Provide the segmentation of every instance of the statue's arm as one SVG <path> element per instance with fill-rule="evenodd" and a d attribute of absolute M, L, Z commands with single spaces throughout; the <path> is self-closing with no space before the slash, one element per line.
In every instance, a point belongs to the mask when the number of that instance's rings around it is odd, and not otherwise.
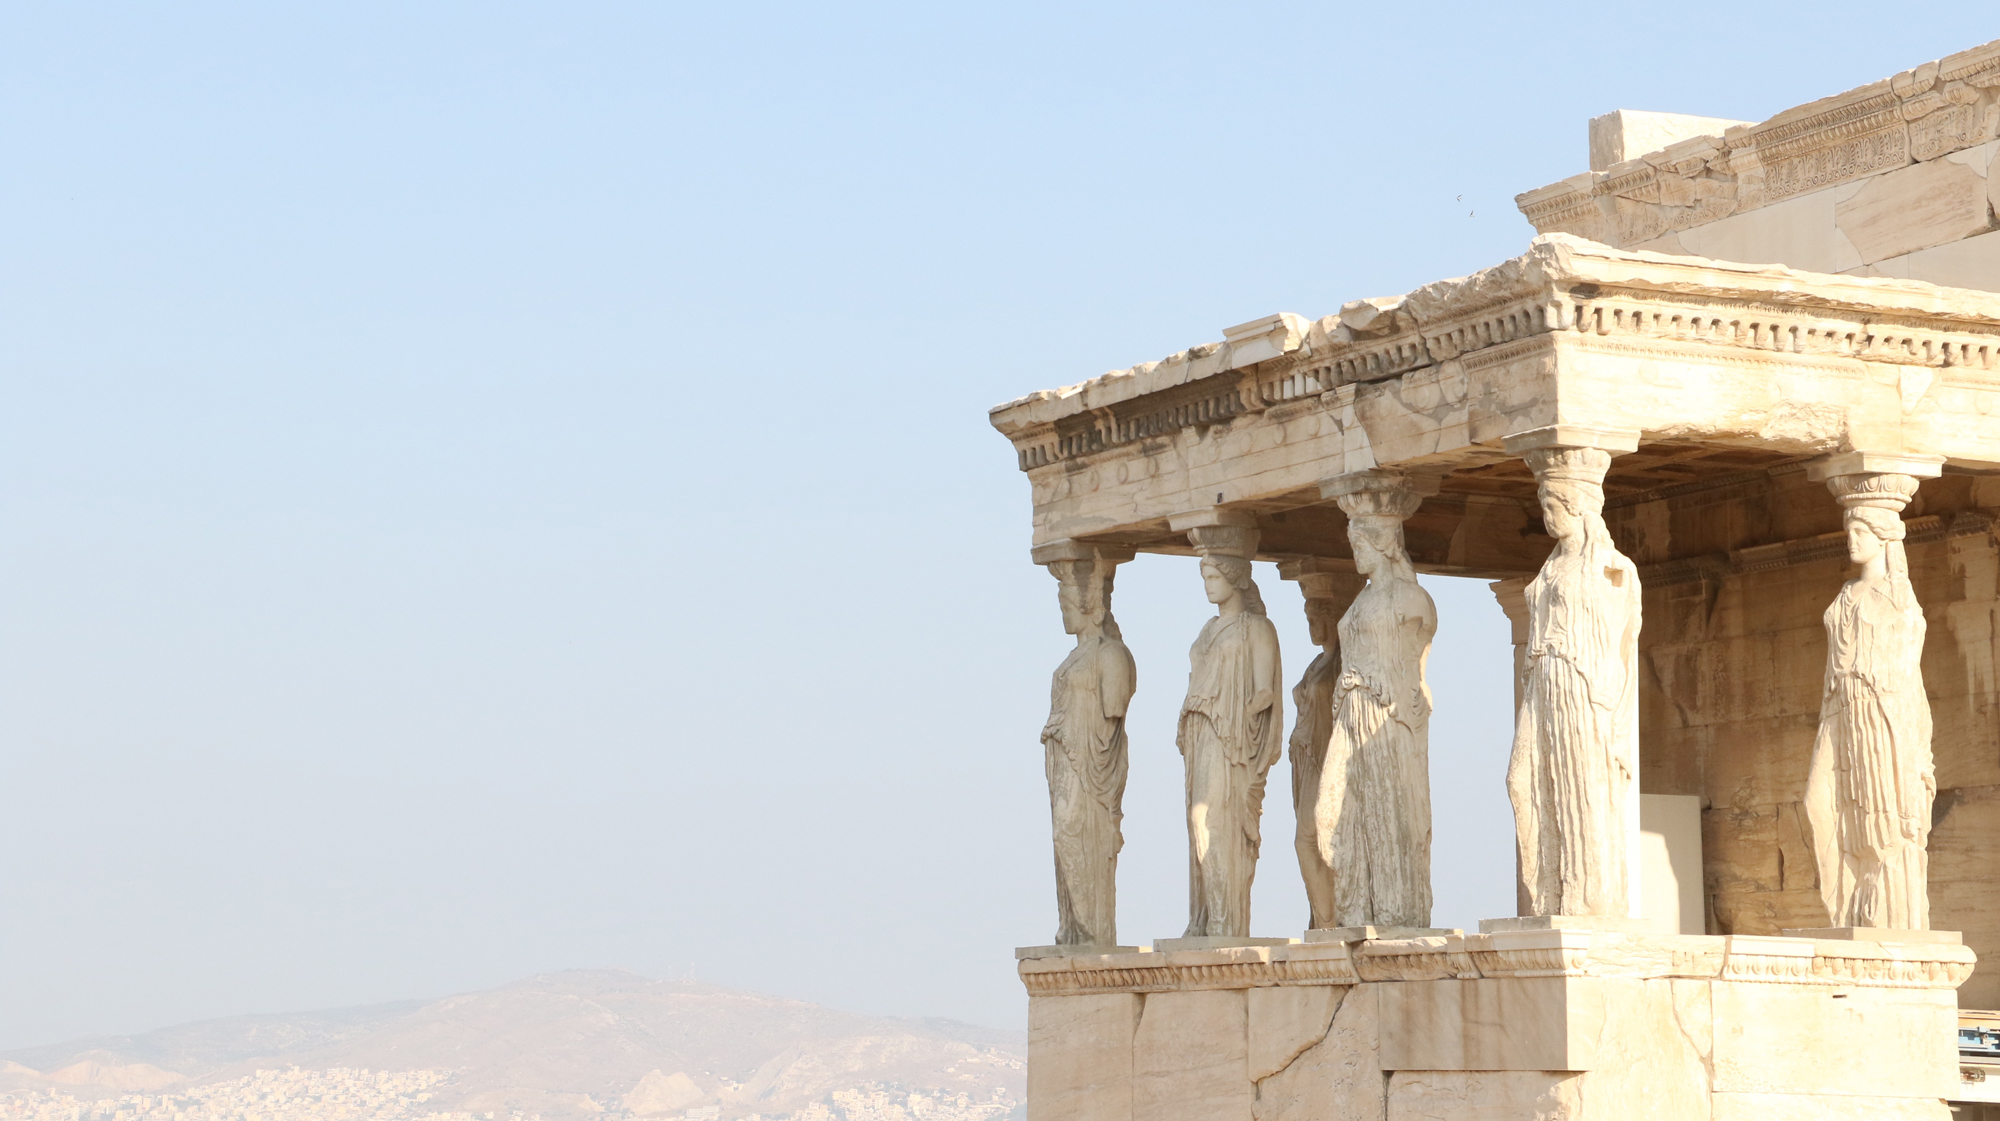
<path fill-rule="evenodd" d="M 1421 646 L 1417 660 L 1415 680 L 1412 684 L 1412 699 L 1425 718 L 1433 711 L 1433 699 L 1428 684 L 1427 671 L 1428 659 L 1437 627 L 1437 618 L 1434 600 L 1421 586 L 1413 583 L 1411 589 L 1414 609 L 1413 614 L 1421 629 Z"/>
<path fill-rule="evenodd" d="M 1120 719 L 1125 716 L 1131 699 L 1136 689 L 1136 664 L 1128 648 L 1121 642 L 1115 642 L 1107 645 L 1100 660 L 1100 696 L 1103 716 L 1108 719 Z"/>
<path fill-rule="evenodd" d="M 1249 704 L 1250 713 L 1255 714 L 1269 709 L 1278 702 L 1282 685 L 1279 649 L 1275 628 L 1265 620 L 1263 625 L 1251 628 L 1252 671 L 1256 690 Z"/>

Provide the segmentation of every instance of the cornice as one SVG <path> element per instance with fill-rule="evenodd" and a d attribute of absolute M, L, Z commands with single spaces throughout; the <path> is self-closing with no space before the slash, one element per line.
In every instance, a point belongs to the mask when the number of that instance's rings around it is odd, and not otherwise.
<path fill-rule="evenodd" d="M 1656 935 L 1561 929 L 1353 943 L 1312 943 L 1283 946 L 1035 959 L 1020 962 L 1020 976 L 1030 996 L 1244 989 L 1288 985 L 1326 985 L 1454 979 L 1575 977 L 1670 978 L 1857 988 L 1952 990 L 1970 976 L 1977 958 L 1967 946 L 1938 943 L 1883 943 L 1787 937 Z"/>

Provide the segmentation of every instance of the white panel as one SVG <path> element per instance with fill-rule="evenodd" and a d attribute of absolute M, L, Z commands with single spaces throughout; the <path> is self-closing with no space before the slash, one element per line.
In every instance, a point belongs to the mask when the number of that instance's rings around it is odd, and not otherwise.
<path fill-rule="evenodd" d="M 1705 934 L 1700 809 L 1699 796 L 1641 794 L 1640 803 L 1641 916 L 1652 922 L 1659 933 Z"/>

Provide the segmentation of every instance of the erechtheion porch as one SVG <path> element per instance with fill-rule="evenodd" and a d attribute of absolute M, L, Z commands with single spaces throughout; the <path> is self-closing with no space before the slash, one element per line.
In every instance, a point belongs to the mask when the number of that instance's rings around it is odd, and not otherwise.
<path fill-rule="evenodd" d="M 1036 1118 L 1451 1116 L 1452 1101 L 1491 1117 L 1939 1117 L 1956 1086 L 1955 995 L 2000 1004 L 2000 979 L 1976 969 L 1972 947 L 2000 940 L 1987 841 L 2000 821 L 1992 620 L 2000 582 L 2000 295 L 1615 249 L 1558 233 L 1494 268 L 1313 321 L 1281 314 L 1228 330 L 1223 341 L 994 409 L 1034 489 L 1034 558 L 1057 574 L 1080 653 L 1066 664 L 1049 733 L 1064 937 L 1021 962 L 1034 1001 L 1030 1107 Z M 1521 918 L 1497 916 L 1477 934 L 1428 928 L 1428 816 L 1410 773 L 1364 772 L 1368 756 L 1421 755 L 1421 705 L 1397 683 L 1408 657 L 1357 670 L 1370 646 L 1427 641 L 1421 602 L 1395 590 L 1401 570 L 1487 578 L 1516 622 L 1521 724 L 1513 798 L 1522 836 Z M 1219 614 L 1199 646 L 1181 744 L 1190 761 L 1191 917 L 1188 933 L 1144 953 L 1116 945 L 1099 808 L 1122 781 L 1122 738 L 1109 574 L 1137 550 L 1202 557 Z M 1301 794 L 1300 816 L 1319 820 L 1327 883 L 1310 934 L 1251 938 L 1227 816 L 1282 738 L 1239 706 L 1266 696 L 1247 558 L 1277 562 L 1340 627 L 1317 631 L 1340 667 L 1330 712 L 1295 714 L 1332 730 L 1331 779 Z M 1701 798 L 1705 935 L 1660 933 L 1639 917 L 1635 802 L 1641 792 Z M 1937 810 L 1889 841 L 1832 841 L 1928 799 L 1932 743 Z M 1822 730 L 1850 680 L 1869 720 Z M 1879 612 L 1850 577 L 1850 550 L 1879 576 Z M 1872 782 L 1903 791 L 1888 811 L 1855 790 Z M 1829 666 L 1828 629 L 1859 657 Z"/>

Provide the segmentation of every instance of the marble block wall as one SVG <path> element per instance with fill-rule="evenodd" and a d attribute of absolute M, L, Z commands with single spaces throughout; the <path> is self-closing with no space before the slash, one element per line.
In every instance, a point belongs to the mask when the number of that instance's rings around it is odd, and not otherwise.
<path fill-rule="evenodd" d="M 1606 511 L 1618 541 L 1640 566 L 1645 596 L 1641 652 L 1641 788 L 1647 793 L 1701 797 L 1707 921 L 1711 933 L 1765 935 L 1826 925 L 1802 804 L 1820 707 L 1826 641 L 1820 617 L 1850 571 L 1840 536 L 1840 508 L 1802 471 L 1781 470 L 1739 485 L 1712 487 Z M 1933 715 L 1938 791 L 1929 846 L 1932 926 L 1963 932 L 1967 945 L 1996 961 L 1978 970 L 1958 994 L 1968 1008 L 2000 1008 L 2000 775 L 2000 689 L 1995 663 L 1996 608 L 2000 608 L 2000 479 L 1953 475 L 1924 482 L 1907 520 L 1911 577 L 1929 625 L 1922 668 Z"/>
<path fill-rule="evenodd" d="M 1782 938 L 1636 935 L 1559 930 L 1431 939 L 1047 959 L 1021 963 L 1030 998 L 1029 1121 L 1344 1121 L 1351 1118 L 1437 1121 L 1788 1121 L 1793 1118 L 1946 1121 L 1944 1099 L 1958 1084 L 1953 986 L 1969 972 L 1972 954 L 1957 945 L 1904 946 Z"/>
<path fill-rule="evenodd" d="M 1750 123 L 1646 113 L 1620 131 L 1610 115 L 1591 122 L 1592 171 L 1517 196 L 1519 208 L 1541 232 L 1565 231 L 1623 248 L 1744 262 L 1781 264 L 1811 271 L 1922 280 L 1947 286 L 2000 292 L 2000 161 L 2000 40 Z M 1613 130 L 1626 142 L 1609 153 L 1604 140 Z M 1659 118 L 1659 128 L 1645 129 L 1645 118 Z M 1643 151 L 1647 137 L 1659 146 Z"/>

